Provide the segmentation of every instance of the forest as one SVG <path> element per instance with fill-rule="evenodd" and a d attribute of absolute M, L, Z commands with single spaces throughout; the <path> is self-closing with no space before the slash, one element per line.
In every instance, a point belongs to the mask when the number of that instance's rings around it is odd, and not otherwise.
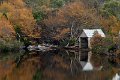
<path fill-rule="evenodd" d="M 105 33 L 107 37 L 103 40 L 98 41 L 101 44 L 97 44 L 98 42 L 94 40 L 92 41 L 93 45 L 92 46 L 94 47 L 93 50 L 101 51 L 101 48 L 99 49 L 95 47 L 99 46 L 105 46 L 104 49 L 107 48 L 107 49 L 113 47 L 116 43 L 119 47 L 119 43 L 120 17 L 120 1 L 118 0 L 0 0 L 0 47 L 1 51 L 7 51 L 18 50 L 20 46 L 26 45 L 25 46 L 36 44 L 40 44 L 45 43 L 56 45 L 63 46 L 69 45 L 67 46 L 75 45 L 77 42 L 78 38 L 81 33 L 82 29 L 102 29 Z M 100 38 L 100 36 L 95 36 L 96 38 Z"/>

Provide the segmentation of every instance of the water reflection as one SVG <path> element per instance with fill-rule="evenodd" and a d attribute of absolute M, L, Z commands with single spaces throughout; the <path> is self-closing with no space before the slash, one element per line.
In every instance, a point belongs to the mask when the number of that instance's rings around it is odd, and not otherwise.
<path fill-rule="evenodd" d="M 118 73 L 116 73 L 116 74 L 113 78 L 112 80 L 120 80 L 120 77 Z"/>
<path fill-rule="evenodd" d="M 13 58 L 14 57 L 9 58 L 6 60 L 1 60 L 0 63 L 0 80 L 32 80 L 34 74 L 36 69 L 38 66 L 39 60 L 40 62 L 40 57 L 35 56 L 37 57 L 26 58 L 23 62 L 22 60 L 21 63 L 18 68 L 17 63 L 15 63 L 16 57 Z M 20 55 L 18 56 L 17 57 L 18 57 L 22 56 Z M 10 53 L 9 57 L 11 55 Z M 24 58 L 26 57 L 25 55 Z"/>
<path fill-rule="evenodd" d="M 53 51 L 41 53 L 42 52 L 33 52 L 21 54 L 14 58 L 7 58 L 5 61 L 4 59 L 0 61 L 0 80 L 40 80 L 38 79 L 45 80 L 113 80 L 111 79 L 116 80 L 116 75 L 118 78 L 118 75 L 116 74 L 120 72 L 120 68 L 118 67 L 112 66 L 107 57 L 103 56 L 100 56 L 92 54 L 92 52 L 85 51 L 81 51 L 75 52 L 77 51 L 70 51 L 60 50 L 58 51 Z M 14 52 L 13 54 L 15 54 Z"/>

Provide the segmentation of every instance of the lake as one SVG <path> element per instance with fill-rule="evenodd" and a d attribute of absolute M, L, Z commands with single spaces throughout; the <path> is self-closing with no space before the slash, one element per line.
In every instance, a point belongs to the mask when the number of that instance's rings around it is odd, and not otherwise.
<path fill-rule="evenodd" d="M 119 59 L 117 58 L 113 59 L 106 56 L 102 56 L 95 54 L 91 53 L 93 52 L 83 51 L 74 51 L 60 50 L 56 50 L 58 51 L 40 52 L 24 52 L 14 53 L 1 53 L 0 56 L 0 80 L 112 80 L 114 76 L 120 72 Z"/>

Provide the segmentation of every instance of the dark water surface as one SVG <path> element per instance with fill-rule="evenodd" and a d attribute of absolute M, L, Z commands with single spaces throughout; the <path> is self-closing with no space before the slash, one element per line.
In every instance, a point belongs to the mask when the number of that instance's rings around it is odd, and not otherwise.
<path fill-rule="evenodd" d="M 113 80 L 113 78 L 116 74 L 120 72 L 120 68 L 119 64 L 120 60 L 117 58 L 113 60 L 113 59 L 103 56 L 98 55 L 94 55 L 94 54 L 90 52 L 80 51 L 79 52 L 71 51 L 59 50 L 59 51 L 41 52 L 37 52 L 13 53 L 1 53 L 0 56 L 0 80 Z"/>

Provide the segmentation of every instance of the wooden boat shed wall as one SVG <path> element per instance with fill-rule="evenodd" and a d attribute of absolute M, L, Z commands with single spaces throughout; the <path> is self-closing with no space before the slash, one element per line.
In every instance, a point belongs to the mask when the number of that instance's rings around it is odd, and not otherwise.
<path fill-rule="evenodd" d="M 91 46 L 90 41 L 94 34 L 96 32 L 102 36 L 100 37 L 105 37 L 105 35 L 101 29 L 83 29 L 83 30 L 79 38 L 79 44 L 80 48 L 91 48 Z"/>

